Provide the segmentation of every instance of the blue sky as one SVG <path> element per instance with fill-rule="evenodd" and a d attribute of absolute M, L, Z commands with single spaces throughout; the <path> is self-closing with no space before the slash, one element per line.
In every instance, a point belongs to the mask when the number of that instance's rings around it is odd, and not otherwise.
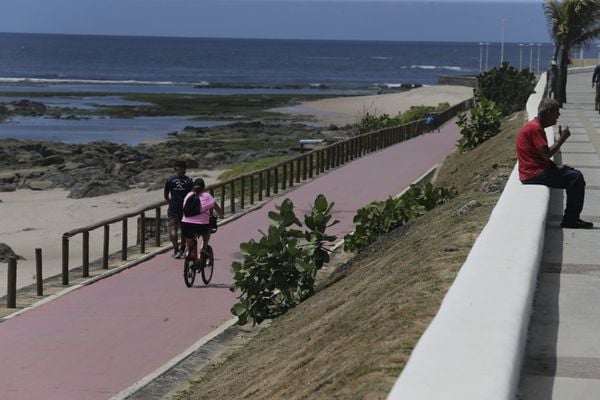
<path fill-rule="evenodd" d="M 9 32 L 171 36 L 209 37 L 266 38 L 380 40 L 434 41 L 477 41 L 500 42 L 502 38 L 502 19 L 505 19 L 503 39 L 507 42 L 550 42 L 541 1 L 523 0 L 504 1 L 474 0 L 457 2 L 448 0 L 426 1 L 389 0 L 385 1 L 363 0 L 279 0 L 275 1 L 253 0 L 0 0 L 3 9 L 0 15 L 0 31 Z"/>

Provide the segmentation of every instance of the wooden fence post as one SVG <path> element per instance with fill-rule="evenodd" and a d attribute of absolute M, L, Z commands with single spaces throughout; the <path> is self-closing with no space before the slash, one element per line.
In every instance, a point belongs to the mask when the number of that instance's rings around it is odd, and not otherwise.
<path fill-rule="evenodd" d="M 140 253 L 144 254 L 146 249 L 146 242 L 145 233 L 146 229 L 145 218 L 145 213 L 141 211 L 140 216 L 141 221 L 140 225 L 142 232 L 143 232 L 140 239 Z M 104 235 L 107 235 L 106 231 Z M 107 263 L 107 267 L 108 269 L 108 265 Z"/>
<path fill-rule="evenodd" d="M 266 182 L 265 189 L 266 189 L 265 193 L 265 197 L 268 198 L 270 197 L 271 183 L 271 171 L 269 168 L 266 172 Z"/>
<path fill-rule="evenodd" d="M 16 257 L 13 256 L 8 259 L 7 284 L 7 308 L 16 308 L 16 290 L 17 274 L 16 276 L 17 261 Z"/>
<path fill-rule="evenodd" d="M 82 248 L 82 274 L 84 278 L 90 277 L 89 276 L 89 231 L 85 231 L 84 233 L 83 231 Z"/>
<path fill-rule="evenodd" d="M 245 191 L 246 193 L 245 186 L 245 177 L 243 176 L 241 177 L 240 178 L 240 184 L 241 188 L 240 189 L 240 210 L 243 210 L 245 205 Z"/>
<path fill-rule="evenodd" d="M 225 212 L 225 185 L 221 185 L 221 193 L 220 204 L 221 208 L 223 211 L 224 214 Z"/>
<path fill-rule="evenodd" d="M 127 244 L 128 226 L 127 219 L 125 216 L 122 221 L 122 239 L 121 260 L 126 262 L 127 258 Z"/>
<path fill-rule="evenodd" d="M 42 262 L 42 249 L 40 248 L 36 248 L 35 250 L 36 264 L 36 286 L 37 296 L 43 296 L 43 285 Z"/>
<path fill-rule="evenodd" d="M 156 206 L 155 211 L 155 246 L 160 248 L 161 244 L 161 208 Z"/>
<path fill-rule="evenodd" d="M 103 251 L 103 257 L 102 268 L 104 269 L 108 269 L 109 246 L 109 239 L 110 227 L 108 224 L 104 226 Z M 143 216 L 141 220 L 142 233 L 141 237 L 141 241 L 143 241 L 145 237 L 145 231 L 144 227 Z"/>
<path fill-rule="evenodd" d="M 231 181 L 230 186 L 230 208 L 231 214 L 235 214 L 235 179 Z"/>
<path fill-rule="evenodd" d="M 254 178 L 254 174 L 253 174 L 251 175 L 250 176 L 250 205 L 253 205 L 254 203 L 254 194 L 255 190 L 254 185 L 255 187 Z"/>
<path fill-rule="evenodd" d="M 64 235 L 63 234 L 62 241 L 62 285 L 69 285 L 69 237 Z"/>

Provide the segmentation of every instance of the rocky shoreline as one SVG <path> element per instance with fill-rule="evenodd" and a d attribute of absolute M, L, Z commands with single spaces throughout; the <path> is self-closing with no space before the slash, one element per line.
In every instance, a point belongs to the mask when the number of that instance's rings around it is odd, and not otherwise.
<path fill-rule="evenodd" d="M 86 144 L 66 144 L 61 142 L 6 139 L 0 140 L 0 192 L 14 191 L 18 189 L 44 190 L 58 187 L 67 189 L 71 198 L 91 197 L 120 192 L 133 188 L 160 189 L 164 183 L 164 178 L 171 173 L 173 163 L 177 160 L 184 160 L 189 168 L 212 169 L 222 169 L 234 164 L 275 156 L 292 156 L 298 153 L 297 144 L 299 139 L 321 139 L 330 140 L 334 137 L 355 135 L 353 127 L 325 129 L 304 124 L 254 121 L 209 128 L 188 127 L 181 132 L 174 134 L 164 142 L 131 146 L 107 142 L 94 142 Z"/>

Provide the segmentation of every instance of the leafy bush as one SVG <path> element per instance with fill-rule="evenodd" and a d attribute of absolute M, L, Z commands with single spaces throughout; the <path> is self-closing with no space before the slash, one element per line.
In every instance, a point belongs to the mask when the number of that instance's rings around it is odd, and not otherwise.
<path fill-rule="evenodd" d="M 483 97 L 494 101 L 499 107 L 505 116 L 515 111 L 524 109 L 529 96 L 535 88 L 536 80 L 536 76 L 527 69 L 519 71 L 511 66 L 510 67 L 508 62 L 503 62 L 500 68 L 494 68 L 479 75 L 477 79 L 479 89 L 475 91 L 475 97 Z"/>
<path fill-rule="evenodd" d="M 309 230 L 302 231 L 291 226 L 303 227 L 293 211 L 293 202 L 286 198 L 277 208 L 279 212 L 270 212 L 269 217 L 273 222 L 258 242 L 251 240 L 240 245 L 243 262 L 233 262 L 234 283 L 230 290 L 241 290 L 240 300 L 232 307 L 231 312 L 238 317 L 238 323 L 242 325 L 252 318 L 254 324 L 260 324 L 263 320 L 281 315 L 314 293 L 314 285 L 316 273 L 325 263 L 329 262 L 329 253 L 323 244 L 334 241 L 337 237 L 325 234 L 326 229 L 336 224 L 337 220 L 331 222 L 331 209 L 335 203 L 328 203 L 326 198 L 321 194 L 316 198 L 310 214 L 305 216 L 304 222 Z"/>
<path fill-rule="evenodd" d="M 361 121 L 357 124 L 359 133 L 365 133 L 372 132 L 377 130 L 401 125 L 422 119 L 424 119 L 427 113 L 432 112 L 440 112 L 444 111 L 450 107 L 449 102 L 441 102 L 436 107 L 430 106 L 413 106 L 408 110 L 403 113 L 398 113 L 397 117 L 392 117 L 388 114 L 382 114 L 378 116 L 371 115 L 367 112 L 361 119 Z"/>
<path fill-rule="evenodd" d="M 502 115 L 501 111 L 494 102 L 485 98 L 479 98 L 477 102 L 470 112 L 470 118 L 464 113 L 458 113 L 458 125 L 462 136 L 457 143 L 457 147 L 462 151 L 473 149 L 489 138 L 496 135 L 500 130 Z"/>
<path fill-rule="evenodd" d="M 355 224 L 355 232 L 346 235 L 344 239 L 344 251 L 359 252 L 388 232 L 404 224 L 410 220 L 421 215 L 439 205 L 444 203 L 453 195 L 449 189 L 434 187 L 430 182 L 423 186 L 412 185 L 402 196 L 395 198 L 390 198 L 382 202 L 373 202 L 359 210 L 353 220 Z"/>
<path fill-rule="evenodd" d="M 428 106 L 413 106 L 408 110 L 403 113 L 400 117 L 401 124 L 407 123 L 425 118 L 428 113 L 433 112 L 440 112 L 444 111 L 450 107 L 449 102 L 441 102 L 436 107 Z"/>

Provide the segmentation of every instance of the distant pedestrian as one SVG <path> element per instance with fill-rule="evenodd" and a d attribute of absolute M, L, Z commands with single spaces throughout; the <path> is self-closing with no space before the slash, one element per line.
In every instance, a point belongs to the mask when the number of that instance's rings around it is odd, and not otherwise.
<path fill-rule="evenodd" d="M 523 184 L 539 184 L 554 188 L 566 189 L 567 200 L 561 224 L 561 228 L 584 229 L 593 229 L 593 224 L 580 219 L 580 214 L 583 208 L 586 184 L 582 172 L 567 165 L 557 165 L 550 159 L 560 148 L 570 135 L 569 127 L 563 129 L 559 125 L 559 132 L 560 136 L 556 142 L 549 147 L 544 129 L 551 126 L 555 125 L 560 114 L 560 105 L 556 100 L 547 98 L 541 101 L 538 110 L 538 115 L 519 130 L 516 140 L 516 150 L 518 162 L 519 178 Z"/>
<path fill-rule="evenodd" d="M 192 190 L 193 182 L 191 178 L 186 175 L 186 164 L 182 161 L 177 161 L 174 166 L 174 170 L 176 174 L 167 178 L 164 188 L 164 197 L 169 203 L 167 215 L 169 226 L 169 236 L 172 243 L 174 251 L 173 258 L 181 258 L 185 250 L 185 242 L 181 233 L 181 242 L 178 245 L 178 233 L 181 228 L 181 220 L 183 216 L 183 201 L 186 195 Z"/>
<path fill-rule="evenodd" d="M 600 64 L 595 67 L 595 69 L 592 78 L 592 88 L 596 87 L 595 102 L 595 110 L 600 112 Z"/>
<path fill-rule="evenodd" d="M 550 66 L 547 71 L 547 97 L 552 98 L 556 98 L 556 91 L 558 83 L 558 73 L 559 73 L 556 60 L 553 59 Z"/>

